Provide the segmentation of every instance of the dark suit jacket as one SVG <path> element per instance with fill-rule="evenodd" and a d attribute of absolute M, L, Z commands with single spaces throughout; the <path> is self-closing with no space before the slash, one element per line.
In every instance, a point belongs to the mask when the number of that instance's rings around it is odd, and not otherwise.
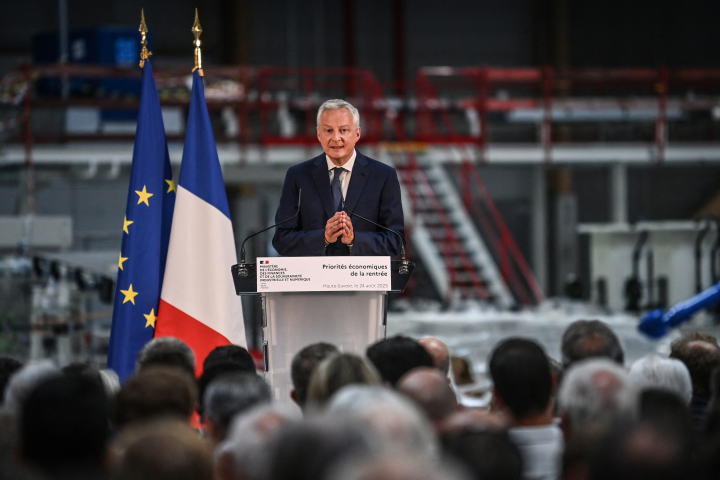
<path fill-rule="evenodd" d="M 336 212 L 333 202 L 325 153 L 288 169 L 275 219 L 279 222 L 292 216 L 298 209 L 298 190 L 302 189 L 301 207 L 299 217 L 278 227 L 273 238 L 273 246 L 282 256 L 325 256 L 324 237 L 326 223 Z M 395 169 L 357 152 L 345 201 L 345 212 L 356 213 L 405 236 L 400 187 Z M 394 256 L 400 253 L 401 243 L 398 237 L 359 218 L 351 217 L 355 236 L 351 256 Z"/>

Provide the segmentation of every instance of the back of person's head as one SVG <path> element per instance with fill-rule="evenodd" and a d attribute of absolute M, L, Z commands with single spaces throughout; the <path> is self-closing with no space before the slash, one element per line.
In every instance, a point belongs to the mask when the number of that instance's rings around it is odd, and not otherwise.
<path fill-rule="evenodd" d="M 171 337 L 156 337 L 145 345 L 138 354 L 136 362 L 136 374 L 148 368 L 160 366 L 179 368 L 195 377 L 196 360 L 194 353 L 190 347 L 179 339 Z"/>
<path fill-rule="evenodd" d="M 462 466 L 445 459 L 438 460 L 426 457 L 413 452 L 398 452 L 390 450 L 375 455 L 355 456 L 345 459 L 333 468 L 328 476 L 328 480 L 471 480 L 472 478 Z"/>
<path fill-rule="evenodd" d="M 99 369 L 88 363 L 84 362 L 73 362 L 61 368 L 62 373 L 66 376 L 82 376 L 96 383 L 104 389 L 104 384 Z"/>
<path fill-rule="evenodd" d="M 7 357 L 0 357 L 0 405 L 4 404 L 4 393 L 7 385 L 11 376 L 16 372 L 22 368 L 22 363 L 15 359 Z"/>
<path fill-rule="evenodd" d="M 278 403 L 274 404 L 267 403 L 258 405 L 237 415 L 233 420 L 225 440 L 219 448 L 218 462 L 231 478 L 237 478 L 247 480 L 263 480 L 271 464 L 271 456 L 270 447 L 276 435 L 285 427 L 291 424 L 299 423 L 303 418 L 297 408 L 291 405 Z"/>
<path fill-rule="evenodd" d="M 306 422 L 293 424 L 283 429 L 282 434 L 277 436 L 272 449 L 272 458 L 267 480 L 317 480 L 325 477 L 330 469 L 338 462 L 351 455 L 366 453 L 372 451 L 372 445 L 360 428 L 354 427 L 343 422 L 335 422 L 317 418 Z"/>
<path fill-rule="evenodd" d="M 558 395 L 559 409 L 569 423 L 573 431 L 586 427 L 598 422 L 605 423 L 612 423 L 617 420 L 634 418 L 637 413 L 637 391 L 632 384 L 626 371 L 615 362 L 605 359 L 588 359 L 574 365 L 565 375 Z"/>
<path fill-rule="evenodd" d="M 214 441 L 218 442 L 224 439 L 233 417 L 257 405 L 271 401 L 271 394 L 270 389 L 264 379 L 254 373 L 231 373 L 215 379 L 208 387 L 205 393 L 203 415 L 210 424 L 209 429 Z"/>
<path fill-rule="evenodd" d="M 39 385 L 52 378 L 61 376 L 62 372 L 49 361 L 46 360 L 35 363 L 31 363 L 23 367 L 12 375 L 5 389 L 4 404 L 7 409 L 12 412 L 19 412 L 25 400 L 34 389 Z"/>
<path fill-rule="evenodd" d="M 493 351 L 490 357 L 488 367 L 494 386 L 494 392 L 506 409 L 518 420 L 526 419 L 546 412 L 550 402 L 552 391 L 552 379 L 549 365 L 545 353 L 540 345 L 530 340 L 519 338 L 511 338 L 500 343 Z"/>
<path fill-rule="evenodd" d="M 443 375 L 448 376 L 450 367 L 450 357 L 447 345 L 438 339 L 433 337 L 423 337 L 418 340 L 418 342 L 432 357 L 434 365 Z"/>
<path fill-rule="evenodd" d="M 436 439 L 429 421 L 416 405 L 401 394 L 385 387 L 373 385 L 349 385 L 337 392 L 330 401 L 325 411 L 327 417 L 354 422 L 368 427 L 383 448 L 394 448 L 417 453 L 421 455 L 433 455 L 437 453 Z"/>
<path fill-rule="evenodd" d="M 212 350 L 205 359 L 203 363 L 203 371 L 204 371 L 217 365 L 226 364 L 236 364 L 241 366 L 243 370 L 249 371 L 253 371 L 256 369 L 254 360 L 246 348 L 236 345 L 226 345 L 222 346 L 219 346 Z"/>
<path fill-rule="evenodd" d="M 327 343 L 319 342 L 305 347 L 296 354 L 293 358 L 291 366 L 291 376 L 294 389 L 293 399 L 303 408 L 307 399 L 308 387 L 311 375 L 315 368 L 328 356 L 340 352 L 335 346 Z"/>
<path fill-rule="evenodd" d="M 442 374 L 437 368 L 425 367 L 420 367 L 410 371 L 401 378 L 397 385 L 397 390 L 415 402 L 434 424 L 437 425 L 458 409 L 458 405 L 456 396 L 447 381 L 447 377 Z"/>
<path fill-rule="evenodd" d="M 680 360 L 687 366 L 692 380 L 693 396 L 701 397 L 705 398 L 710 396 L 710 379 L 712 371 L 716 368 L 720 366 L 720 348 L 715 337 L 698 332 L 694 332 L 689 334 L 686 334 L 672 343 L 670 357 Z"/>
<path fill-rule="evenodd" d="M 685 364 L 676 359 L 670 358 L 664 358 L 653 354 L 641 358 L 634 363 L 630 369 L 629 374 L 630 380 L 638 390 L 651 389 L 661 389 L 673 392 L 689 404 L 692 398 L 692 383 L 689 371 Z"/>
<path fill-rule="evenodd" d="M 92 379 L 80 374 L 48 379 L 36 387 L 25 400 L 21 410 L 20 431 L 22 457 L 27 463 L 51 475 L 82 471 L 101 471 L 104 467 L 107 443 L 109 434 L 107 397 L 101 385 Z"/>
<path fill-rule="evenodd" d="M 570 324 L 565 331 L 562 338 L 562 362 L 565 370 L 578 361 L 590 358 L 607 358 L 620 365 L 624 365 L 624 353 L 618 338 L 608 325 L 598 320 L 579 320 Z"/>
<path fill-rule="evenodd" d="M 206 390 L 210 384 L 220 377 L 231 374 L 244 374 L 257 375 L 254 365 L 249 365 L 245 364 L 228 362 L 230 363 L 217 363 L 204 370 L 197 382 L 199 404 L 198 407 L 198 411 L 201 415 L 204 414 L 204 402 Z"/>
<path fill-rule="evenodd" d="M 195 385 L 186 373 L 171 367 L 156 367 L 147 369 L 127 380 L 115 398 L 112 410 L 112 418 L 114 427 L 119 430 L 133 423 L 146 421 L 167 417 L 188 421 L 192 415 L 197 398 L 197 390 Z"/>
<path fill-rule="evenodd" d="M 615 427 L 600 442 L 589 463 L 589 477 L 593 480 L 682 480 L 696 477 L 691 459 L 691 450 L 685 440 L 651 423 L 643 422 L 637 424 L 631 423 Z"/>
<path fill-rule="evenodd" d="M 434 367 L 433 360 L 429 353 L 416 341 L 408 337 L 398 335 L 377 342 L 367 348 L 366 355 L 376 368 L 384 381 L 394 386 L 403 375 L 414 368 L 419 367 Z"/>
<path fill-rule="evenodd" d="M 380 385 L 381 379 L 374 366 L 364 359 L 355 354 L 333 354 L 321 362 L 313 372 L 310 379 L 307 397 L 307 403 L 319 407 L 325 404 L 333 394 L 346 385 L 357 384 Z"/>
<path fill-rule="evenodd" d="M 685 400 L 675 393 L 669 390 L 663 389 L 654 389 L 650 388 L 645 390 L 640 393 L 639 404 L 639 415 L 640 421 L 652 424 L 655 427 L 668 432 L 675 436 L 685 438 L 689 443 L 694 436 L 693 421 L 693 415 Z"/>
<path fill-rule="evenodd" d="M 187 424 L 177 421 L 165 420 L 134 426 L 123 434 L 124 453 L 118 469 L 118 480 L 214 480 L 214 465 L 212 451 L 208 443 L 193 429 Z"/>
<path fill-rule="evenodd" d="M 481 480 L 521 480 L 523 470 L 521 452 L 517 446 L 511 441 L 506 432 L 470 431 L 464 431 L 446 436 L 442 438 L 443 451 L 459 461 L 471 472 L 474 479 Z"/>

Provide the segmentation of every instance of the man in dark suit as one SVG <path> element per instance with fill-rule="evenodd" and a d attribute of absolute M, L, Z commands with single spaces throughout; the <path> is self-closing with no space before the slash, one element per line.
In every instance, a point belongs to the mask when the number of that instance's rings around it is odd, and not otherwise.
<path fill-rule="evenodd" d="M 276 215 L 277 222 L 292 216 L 298 209 L 298 191 L 302 189 L 301 210 L 298 218 L 278 227 L 273 238 L 273 246 L 282 256 L 320 256 L 324 255 L 393 256 L 399 254 L 402 243 L 397 236 L 357 217 L 351 217 L 352 212 L 400 233 L 404 237 L 404 222 L 399 184 L 396 172 L 393 168 L 363 155 L 354 148 L 361 135 L 358 110 L 344 100 L 327 100 L 319 109 L 317 119 L 317 136 L 325 153 L 288 169 Z"/>

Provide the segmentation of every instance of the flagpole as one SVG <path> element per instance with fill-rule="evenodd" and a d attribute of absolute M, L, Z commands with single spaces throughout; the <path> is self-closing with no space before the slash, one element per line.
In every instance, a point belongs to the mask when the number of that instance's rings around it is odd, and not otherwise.
<path fill-rule="evenodd" d="M 195 10 L 195 18 L 193 26 L 191 30 L 195 37 L 194 43 L 195 47 L 195 52 L 194 56 L 195 60 L 195 65 L 192 72 L 198 70 L 200 76 L 205 76 L 202 67 L 201 47 L 200 49 L 201 42 L 199 38 L 202 32 L 202 29 L 200 25 L 197 7 Z"/>

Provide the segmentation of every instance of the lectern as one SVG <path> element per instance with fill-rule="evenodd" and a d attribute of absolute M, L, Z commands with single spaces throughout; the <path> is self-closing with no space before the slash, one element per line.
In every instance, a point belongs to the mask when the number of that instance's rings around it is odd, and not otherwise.
<path fill-rule="evenodd" d="M 415 267 L 413 261 L 391 261 L 389 271 L 384 278 L 386 290 L 362 290 L 368 287 L 363 279 L 374 279 L 383 273 L 361 271 L 365 264 L 362 259 L 381 258 L 383 257 L 354 257 L 349 267 L 359 269 L 354 273 L 350 270 L 343 271 L 349 281 L 333 279 L 331 275 L 338 273 L 328 269 L 339 259 L 351 257 L 300 257 L 296 260 L 303 262 L 302 272 L 317 272 L 314 278 L 299 278 L 302 274 L 294 275 L 285 268 L 268 267 L 266 263 L 278 263 L 276 259 L 258 259 L 258 263 L 233 265 L 231 269 L 237 295 L 260 295 L 262 304 L 263 347 L 265 375 L 276 401 L 289 402 L 292 387 L 291 376 L 291 364 L 293 356 L 304 347 L 313 343 L 324 342 L 335 344 L 342 352 L 363 355 L 367 346 L 385 337 L 388 292 L 403 292 Z M 280 278 L 288 287 L 275 287 L 279 290 L 303 288 L 297 285 L 312 280 L 313 285 L 317 284 L 318 277 L 324 279 L 320 283 L 321 290 L 311 291 L 261 291 L 268 286 L 261 278 Z M 283 257 L 284 261 L 295 259 Z"/>

